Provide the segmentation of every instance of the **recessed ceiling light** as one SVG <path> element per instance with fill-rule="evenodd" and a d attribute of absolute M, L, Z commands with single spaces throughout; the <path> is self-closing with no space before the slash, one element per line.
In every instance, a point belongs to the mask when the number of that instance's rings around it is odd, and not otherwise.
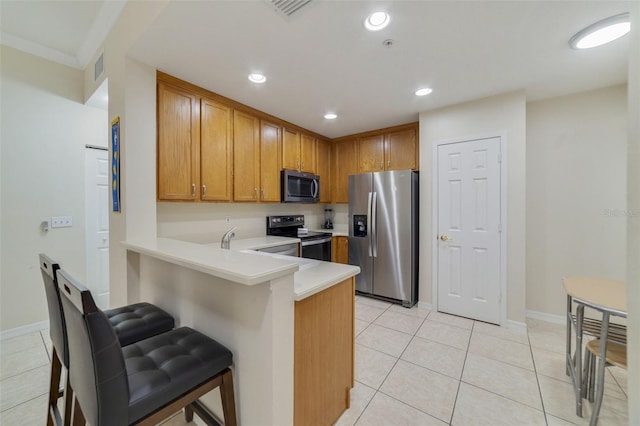
<path fill-rule="evenodd" d="M 337 118 L 337 114 L 333 113 L 328 113 L 324 115 L 324 117 L 325 119 L 332 120 Z"/>
<path fill-rule="evenodd" d="M 429 94 L 432 93 L 432 89 L 430 88 L 422 88 L 417 90 L 416 89 L 415 95 L 418 96 L 424 96 Z"/>
<path fill-rule="evenodd" d="M 586 49 L 599 46 L 608 43 L 625 35 L 630 31 L 630 19 L 628 13 L 622 13 L 599 21 L 587 27 L 576 34 L 570 39 L 569 44 L 572 49 Z"/>
<path fill-rule="evenodd" d="M 249 75 L 248 78 L 251 82 L 258 83 L 263 83 L 266 81 L 266 77 L 264 75 L 257 73 L 253 73 Z"/>
<path fill-rule="evenodd" d="M 389 24 L 390 18 L 389 14 L 385 12 L 379 11 L 380 12 L 375 12 L 368 16 L 364 22 L 365 28 L 371 31 L 376 31 L 380 30 L 384 28 Z"/>

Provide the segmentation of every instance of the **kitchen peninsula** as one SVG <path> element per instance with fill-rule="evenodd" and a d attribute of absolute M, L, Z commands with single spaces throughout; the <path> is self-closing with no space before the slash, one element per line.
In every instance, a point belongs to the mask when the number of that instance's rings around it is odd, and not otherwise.
<path fill-rule="evenodd" d="M 252 425 L 333 424 L 349 405 L 349 390 L 353 387 L 354 325 L 354 276 L 359 273 L 359 267 L 284 256 L 276 256 L 242 250 L 223 250 L 216 244 L 199 244 L 166 238 L 124 242 L 127 252 L 127 296 L 129 301 L 144 300 L 161 306 L 174 316 L 178 324 L 192 327 L 218 340 L 233 352 L 236 401 L 239 423 Z M 217 390 L 203 400 L 216 413 L 220 412 Z M 247 248 L 241 242 L 231 248 Z"/>

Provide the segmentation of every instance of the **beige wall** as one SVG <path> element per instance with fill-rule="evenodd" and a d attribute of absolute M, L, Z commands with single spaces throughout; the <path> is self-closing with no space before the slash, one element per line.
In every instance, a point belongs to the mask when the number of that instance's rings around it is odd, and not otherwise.
<path fill-rule="evenodd" d="M 38 252 L 45 252 L 60 262 L 64 268 L 82 281 L 85 276 L 85 144 L 106 146 L 106 111 L 83 105 L 83 76 L 81 71 L 45 60 L 1 45 L 1 153 L 1 236 L 0 329 L 4 331 L 48 320 L 44 291 L 37 258 Z M 41 231 L 40 222 L 58 215 L 73 215 L 73 227 L 52 229 L 47 233 Z"/>
<path fill-rule="evenodd" d="M 627 85 L 622 85 L 588 92 L 535 102 L 527 103 L 527 250 L 527 310 L 562 316 L 566 309 L 566 294 L 561 285 L 562 276 L 580 275 L 624 280 L 626 272 L 626 218 L 623 214 L 626 208 L 627 100 Z"/>
<path fill-rule="evenodd" d="M 640 425 L 640 397 L 640 364 L 638 360 L 640 352 L 640 166 L 640 29 L 640 3 L 636 3 L 630 6 L 632 27 L 629 53 L 628 90 L 628 145 L 627 168 L 628 191 L 627 202 L 628 209 L 635 213 L 627 215 L 627 273 L 629 317 L 628 322 L 629 332 L 628 353 L 633 355 L 628 367 L 628 395 L 629 425 Z"/>
<path fill-rule="evenodd" d="M 419 296 L 421 302 L 432 303 L 432 242 L 435 238 L 436 230 L 432 229 L 432 158 L 434 144 L 443 141 L 481 136 L 506 135 L 507 169 L 507 251 L 508 255 L 507 270 L 507 286 L 508 320 L 524 323 L 525 319 L 525 134 L 525 93 L 519 91 L 448 107 L 420 114 L 420 269 L 420 281 Z"/>

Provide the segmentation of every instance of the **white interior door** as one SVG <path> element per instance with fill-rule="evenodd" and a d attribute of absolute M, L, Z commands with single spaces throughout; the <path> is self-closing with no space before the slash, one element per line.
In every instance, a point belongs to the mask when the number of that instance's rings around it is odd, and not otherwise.
<path fill-rule="evenodd" d="M 437 221 L 438 255 L 437 266 L 438 310 L 449 313 L 496 324 L 500 323 L 501 309 L 500 257 L 501 195 L 501 146 L 499 137 L 438 145 L 437 162 Z"/>
<path fill-rule="evenodd" d="M 86 252 L 87 286 L 91 291 L 97 305 L 102 309 L 109 308 L 109 195 L 110 169 L 107 149 L 93 148 L 87 147 L 86 152 Z"/>

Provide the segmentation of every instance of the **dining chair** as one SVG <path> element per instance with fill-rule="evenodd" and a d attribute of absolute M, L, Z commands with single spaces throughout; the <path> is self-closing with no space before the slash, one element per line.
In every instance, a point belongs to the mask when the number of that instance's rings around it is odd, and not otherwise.
<path fill-rule="evenodd" d="M 597 297 L 607 293 L 608 286 L 622 284 L 616 281 L 602 279 L 582 277 L 563 277 L 562 282 L 567 294 L 566 335 L 566 374 L 571 378 L 575 393 L 576 405 L 576 415 L 582 417 L 583 398 L 586 393 L 585 386 L 595 378 L 595 362 L 587 368 L 587 359 L 585 350 L 584 365 L 582 356 L 584 336 L 599 338 L 604 328 L 608 340 L 619 344 L 626 345 L 627 337 L 627 325 L 607 322 L 603 328 L 603 320 L 585 316 L 585 307 L 598 311 L 602 308 L 581 298 L 586 296 Z M 572 333 L 575 333 L 575 346 L 572 342 Z"/>
<path fill-rule="evenodd" d="M 140 341 L 124 347 L 120 346 L 116 333 L 105 313 L 96 306 L 90 291 L 63 270 L 58 270 L 57 274 L 68 338 L 69 358 L 71 365 L 69 373 L 77 407 L 73 415 L 74 424 L 84 424 L 85 420 L 93 426 L 154 425 L 184 408 L 188 422 L 194 411 L 209 425 L 218 424 L 217 420 L 197 399 L 219 386 L 225 425 L 236 426 L 236 418 L 232 373 L 230 369 L 233 359 L 232 353 L 221 344 L 197 331 L 187 327 L 181 327 Z"/>
<path fill-rule="evenodd" d="M 72 397 L 73 391 L 69 385 L 69 377 L 68 373 L 69 363 L 66 323 L 62 308 L 62 303 L 59 291 L 56 272 L 60 269 L 60 265 L 45 254 L 39 254 L 40 269 L 43 279 L 49 315 L 49 329 L 53 350 L 52 357 L 47 421 L 47 425 L 60 424 L 69 425 L 71 417 Z M 109 320 L 110 325 L 117 335 L 120 346 L 125 346 L 138 341 L 164 332 L 173 329 L 175 324 L 174 318 L 163 310 L 149 303 L 138 303 L 104 311 Z M 64 405 L 65 415 L 61 415 L 58 409 L 58 399 L 64 396 L 65 400 Z M 60 384 L 63 368 L 67 370 L 67 376 L 64 387 L 60 391 Z"/>

